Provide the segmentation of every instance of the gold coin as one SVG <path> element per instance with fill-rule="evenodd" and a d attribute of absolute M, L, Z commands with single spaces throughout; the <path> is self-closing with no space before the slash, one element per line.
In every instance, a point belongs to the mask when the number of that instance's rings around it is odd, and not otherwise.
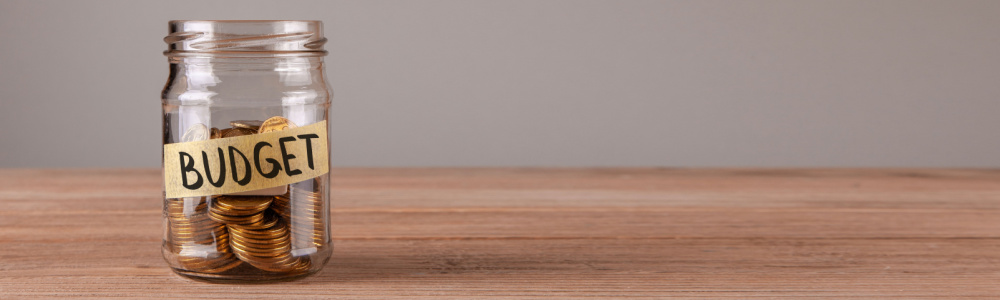
<path fill-rule="evenodd" d="M 179 224 L 200 224 L 212 221 L 208 217 L 208 213 L 203 211 L 198 213 L 187 214 L 169 213 L 168 216 L 170 221 Z"/>
<path fill-rule="evenodd" d="M 290 237 L 287 230 L 280 234 L 269 236 L 263 236 L 249 235 L 244 233 L 234 234 L 232 236 L 232 241 L 240 243 L 247 247 L 258 249 L 271 249 L 282 246 L 280 244 L 290 239 Z"/>
<path fill-rule="evenodd" d="M 254 243 L 264 244 L 268 241 L 275 241 L 288 238 L 289 233 L 287 227 L 279 222 L 275 222 L 273 227 L 264 229 L 248 229 L 241 225 L 228 225 L 233 239 Z"/>
<path fill-rule="evenodd" d="M 183 256 L 178 259 L 186 269 L 199 270 L 203 269 L 207 266 L 212 266 L 218 264 L 220 259 L 218 258 L 208 258 L 187 256 Z"/>
<path fill-rule="evenodd" d="M 271 208 L 289 221 L 294 245 L 298 248 L 321 246 L 328 244 L 328 225 L 323 222 L 327 213 L 323 195 L 313 189 L 319 187 L 321 183 L 318 178 L 312 185 L 300 188 L 301 184 L 293 184 L 286 195 L 276 196 Z"/>
<path fill-rule="evenodd" d="M 291 229 L 294 231 L 297 230 L 322 230 L 325 226 L 321 223 L 323 222 L 314 221 L 312 222 L 296 222 L 292 223 Z"/>
<path fill-rule="evenodd" d="M 207 217 L 207 213 L 204 209 L 199 211 L 191 212 L 192 213 L 172 212 L 168 212 L 168 216 L 172 219 L 177 221 L 186 222 L 197 222 L 202 220 Z"/>
<path fill-rule="evenodd" d="M 229 227 L 230 233 L 234 238 L 264 240 L 277 239 L 288 235 L 288 228 L 284 226 L 284 225 L 268 229 L 260 230 L 253 230 L 243 229 L 238 225 L 228 225 Z"/>
<path fill-rule="evenodd" d="M 283 195 L 275 196 L 273 200 L 272 201 L 271 207 L 279 206 L 280 207 L 289 207 L 290 205 L 290 197 L 286 194 L 287 195 Z"/>
<path fill-rule="evenodd" d="M 216 198 L 213 203 L 216 208 L 237 213 L 242 215 L 255 214 L 263 211 L 267 209 L 274 198 L 270 196 L 253 196 L 243 197 L 229 196 Z"/>
<path fill-rule="evenodd" d="M 221 138 L 221 131 L 217 128 L 214 127 L 210 129 L 210 139 L 216 139 Z"/>
<path fill-rule="evenodd" d="M 283 271 L 288 265 L 292 265 L 295 261 L 293 256 L 291 256 L 290 252 L 285 252 L 275 256 L 257 256 L 247 252 L 237 250 L 233 253 L 240 259 L 253 265 L 258 268 L 265 269 L 265 266 L 271 269 L 280 269 L 277 271 Z"/>
<path fill-rule="evenodd" d="M 211 226 L 193 225 L 186 224 L 184 225 L 179 225 L 171 226 L 170 229 L 172 236 L 179 237 L 199 237 L 206 236 L 217 235 L 221 234 L 219 228 Z"/>
<path fill-rule="evenodd" d="M 175 201 L 177 202 L 171 201 L 173 202 L 168 203 L 167 207 L 169 212 L 179 212 L 183 213 L 185 210 L 185 206 L 184 201 Z M 194 206 L 191 210 L 196 210 L 201 209 L 205 207 L 205 203 L 198 203 L 200 204 Z"/>
<path fill-rule="evenodd" d="M 181 217 L 171 216 L 169 220 L 174 222 L 174 224 L 185 225 L 191 225 L 206 226 L 217 225 L 209 217 L 207 213 L 201 212 L 190 216 L 179 216 Z"/>
<path fill-rule="evenodd" d="M 191 246 L 195 247 L 200 247 L 216 245 L 216 251 L 228 251 L 229 240 L 228 236 L 207 236 L 200 239 L 190 239 L 184 238 L 172 237 L 172 241 L 175 246 L 180 247 Z"/>
<path fill-rule="evenodd" d="M 298 263 L 290 270 L 286 272 L 293 273 L 303 273 L 308 271 L 311 267 L 311 259 L 310 261 L 308 257 L 298 257 Z"/>
<path fill-rule="evenodd" d="M 253 255 L 263 257 L 276 257 L 280 254 L 285 253 L 290 253 L 291 249 L 290 238 L 285 238 L 277 241 L 266 241 L 270 244 L 256 244 L 238 240 L 232 240 L 230 243 L 232 249 L 249 252 Z"/>
<path fill-rule="evenodd" d="M 243 263 L 235 257 L 232 253 L 227 253 L 220 257 L 214 258 L 189 257 L 183 260 L 179 260 L 185 268 L 194 271 L 208 273 L 220 273 L 231 269 Z"/>
<path fill-rule="evenodd" d="M 230 122 L 230 125 L 234 127 L 251 129 L 255 131 L 259 129 L 261 126 L 263 122 L 258 120 L 236 120 Z"/>
<path fill-rule="evenodd" d="M 244 263 L 233 256 L 230 260 L 226 260 L 224 265 L 214 268 L 203 269 L 199 272 L 210 273 L 221 273 L 227 271 L 236 267 Z"/>
<path fill-rule="evenodd" d="M 272 215 L 267 215 L 262 221 L 258 223 L 239 225 L 237 230 L 242 230 L 246 231 L 251 230 L 264 230 L 274 228 L 278 225 L 279 218 Z"/>
<path fill-rule="evenodd" d="M 277 198 L 271 203 L 270 208 L 275 209 L 288 209 L 291 207 L 289 202 L 287 201 L 289 200 L 283 200 L 279 198 Z"/>
<path fill-rule="evenodd" d="M 214 230 L 196 231 L 191 231 L 175 230 L 171 232 L 171 236 L 177 238 L 195 238 L 199 239 L 206 238 L 210 238 L 214 236 L 218 236 L 220 233 Z"/>
<path fill-rule="evenodd" d="M 225 272 L 243 264 L 232 252 L 230 244 L 231 238 L 225 225 L 212 220 L 208 210 L 209 206 L 204 198 L 189 199 L 169 199 L 166 203 L 166 209 L 168 217 L 168 249 L 177 255 L 177 260 L 180 268 L 196 272 L 207 273 L 220 273 Z"/>
<path fill-rule="evenodd" d="M 254 134 L 257 133 L 253 130 L 245 128 L 231 128 L 227 131 L 223 129 L 222 135 L 221 133 L 222 138 L 236 137 L 241 136 Z"/>
<path fill-rule="evenodd" d="M 272 236 L 256 236 L 244 234 L 233 234 L 231 240 L 235 243 L 240 243 L 245 247 L 257 249 L 272 249 L 280 247 L 286 242 L 290 240 L 290 237 L 287 230 L 280 234 Z"/>
<path fill-rule="evenodd" d="M 279 131 L 299 127 L 287 119 L 283 117 L 278 116 L 274 116 L 264 121 L 259 128 L 258 133 L 265 133 Z"/>
<path fill-rule="evenodd" d="M 326 245 L 328 242 L 328 238 L 324 232 L 315 232 L 311 234 L 305 233 L 293 232 L 293 236 L 294 246 L 297 248 L 320 247 Z"/>
<path fill-rule="evenodd" d="M 251 264 L 258 268 L 262 265 L 281 264 L 289 264 L 294 258 L 289 251 L 280 252 L 273 255 L 263 256 L 255 255 L 252 253 L 241 250 L 237 248 L 233 248 L 233 252 L 238 258 Z"/>
<path fill-rule="evenodd" d="M 223 272 L 243 263 L 233 255 L 228 244 L 228 240 L 224 239 L 219 239 L 215 244 L 215 252 L 205 252 L 204 246 L 212 246 L 212 244 L 192 245 L 187 245 L 191 247 L 191 253 L 204 253 L 196 256 L 182 256 L 178 257 L 178 262 L 180 262 L 182 267 L 189 270 L 208 273 L 216 273 Z M 188 251 L 183 249 L 184 245 L 179 245 L 181 248 L 176 252 Z M 203 255 L 208 255 L 208 257 L 202 256 Z"/>
<path fill-rule="evenodd" d="M 173 228 L 198 229 L 199 228 L 211 228 L 216 227 L 220 224 L 216 222 L 206 217 L 207 218 L 195 220 L 190 220 L 170 219 L 170 227 Z"/>
<path fill-rule="evenodd" d="M 295 270 L 295 266 L 297 265 L 298 261 L 289 256 L 274 260 L 263 260 L 259 258 L 239 252 L 234 252 L 239 259 L 255 267 L 262 270 L 274 272 L 289 272 Z"/>
<path fill-rule="evenodd" d="M 213 210 L 209 212 L 209 217 L 213 220 L 220 223 L 229 224 L 250 224 L 260 222 L 263 218 L 263 214 L 257 214 L 246 216 L 231 216 L 219 214 Z"/>
<path fill-rule="evenodd" d="M 170 228 L 180 233 L 186 232 L 189 233 L 213 233 L 220 234 L 225 233 L 225 226 L 214 222 L 211 224 L 172 224 Z"/>
<path fill-rule="evenodd" d="M 248 226 L 236 225 L 226 225 L 230 230 L 230 247 L 237 258 L 258 269 L 273 272 L 294 272 L 301 268 L 301 260 L 291 255 L 291 239 L 288 227 L 277 217 L 270 215 L 261 223 Z"/>
<path fill-rule="evenodd" d="M 267 265 L 260 265 L 256 267 L 273 272 L 292 273 L 298 273 L 302 272 L 299 267 L 301 264 L 301 260 L 297 259 L 289 259 L 282 262 L 274 263 Z"/>

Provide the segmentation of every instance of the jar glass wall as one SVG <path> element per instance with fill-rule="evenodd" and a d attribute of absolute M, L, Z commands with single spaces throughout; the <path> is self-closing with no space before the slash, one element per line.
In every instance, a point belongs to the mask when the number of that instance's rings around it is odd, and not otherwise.
<path fill-rule="evenodd" d="M 171 72 L 162 93 L 165 193 L 163 255 L 175 272 L 193 278 L 215 281 L 267 281 L 299 278 L 319 271 L 331 256 L 332 248 L 329 226 L 329 175 L 315 170 L 328 170 L 328 148 L 325 124 L 328 118 L 330 95 L 324 71 L 321 23 L 317 21 L 172 21 L 170 35 L 164 40 L 171 46 L 167 52 Z M 269 141 L 284 132 L 296 134 Z M 317 133 L 299 131 L 319 126 Z M 296 142 L 303 150 L 293 154 Z M 268 156 L 266 149 L 280 154 Z M 178 165 L 173 153 L 180 153 Z M 177 189 L 185 193 L 171 195 Z"/>

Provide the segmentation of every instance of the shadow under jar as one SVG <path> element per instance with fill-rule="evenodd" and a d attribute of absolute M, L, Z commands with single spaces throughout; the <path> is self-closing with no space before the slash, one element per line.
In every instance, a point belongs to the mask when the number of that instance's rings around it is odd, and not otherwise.
<path fill-rule="evenodd" d="M 164 231 L 162 251 L 166 261 L 176 273 L 195 279 L 220 282 L 261 282 L 291 280 L 319 272 L 330 258 L 332 251 L 329 222 L 329 148 L 326 127 L 330 101 L 323 62 L 325 40 L 320 21 L 170 21 L 167 41 L 170 73 L 162 93 L 164 160 Z"/>

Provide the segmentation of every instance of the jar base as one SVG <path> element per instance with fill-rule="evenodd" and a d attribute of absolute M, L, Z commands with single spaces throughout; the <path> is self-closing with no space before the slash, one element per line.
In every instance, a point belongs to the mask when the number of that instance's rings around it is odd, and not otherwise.
<path fill-rule="evenodd" d="M 322 269 L 311 270 L 303 273 L 285 276 L 281 277 L 273 275 L 264 275 L 258 274 L 254 275 L 248 274 L 209 274 L 189 271 L 175 268 L 171 268 L 174 273 L 186 278 L 208 283 L 227 284 L 232 284 L 236 283 L 243 284 L 262 284 L 284 282 L 293 281 L 301 279 L 317 273 Z"/>
<path fill-rule="evenodd" d="M 313 262 L 312 267 L 305 271 L 300 273 L 278 273 L 262 271 L 244 263 L 232 269 L 219 273 L 209 273 L 196 271 L 175 267 L 176 266 L 183 266 L 178 263 L 176 254 L 170 251 L 167 242 L 162 248 L 164 257 L 170 266 L 173 272 L 184 277 L 199 281 L 213 283 L 232 283 L 263 284 L 275 282 L 284 282 L 297 280 L 317 273 L 323 269 L 330 259 L 332 254 L 333 248 L 332 241 L 328 241 L 325 246 L 317 248 L 307 248 L 311 254 L 303 256 Z"/>

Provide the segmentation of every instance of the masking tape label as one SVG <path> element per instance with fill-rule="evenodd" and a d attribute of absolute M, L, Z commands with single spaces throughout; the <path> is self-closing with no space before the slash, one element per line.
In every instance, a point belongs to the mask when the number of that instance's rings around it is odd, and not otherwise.
<path fill-rule="evenodd" d="M 193 197 L 251 191 L 275 187 L 302 181 L 329 173 L 329 158 L 326 120 L 310 125 L 278 131 L 227 138 L 168 144 L 164 145 L 163 154 L 165 190 L 167 198 Z"/>

